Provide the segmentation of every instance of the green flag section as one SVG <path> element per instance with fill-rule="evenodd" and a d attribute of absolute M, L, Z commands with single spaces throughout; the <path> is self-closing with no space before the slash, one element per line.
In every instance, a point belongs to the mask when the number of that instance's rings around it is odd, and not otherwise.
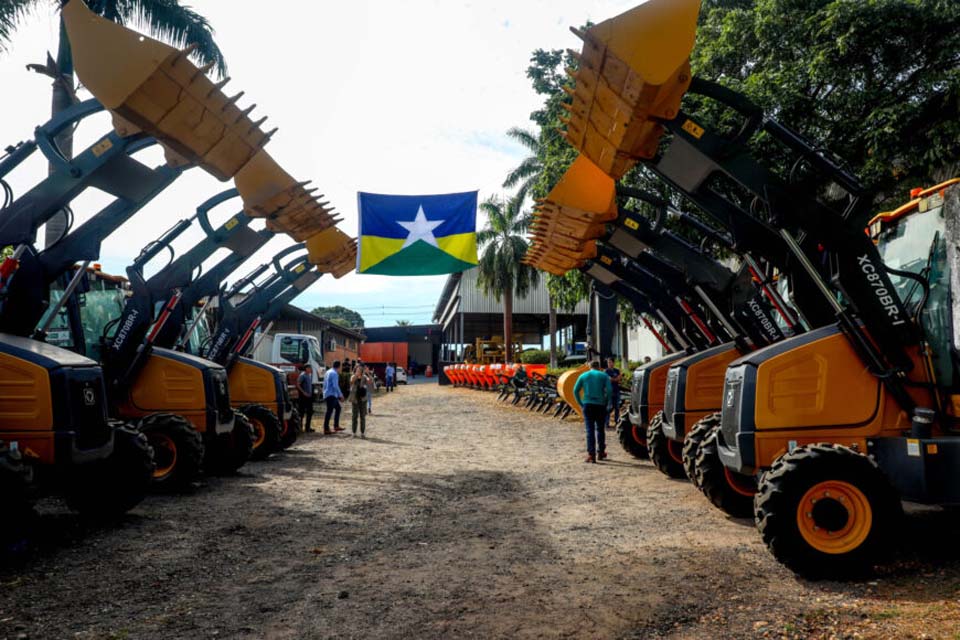
<path fill-rule="evenodd" d="M 362 271 L 362 273 L 383 275 L 404 276 L 416 276 L 458 272 L 475 267 L 477 263 L 470 263 L 459 259 L 448 253 L 419 239 L 407 248 L 395 253 Z"/>
<path fill-rule="evenodd" d="M 358 273 L 404 276 L 434 275 L 461 271 L 477 266 L 476 225 L 477 191 L 464 193 L 412 196 L 376 194 L 362 192 L 358 193 L 359 224 L 359 248 L 357 260 Z"/>

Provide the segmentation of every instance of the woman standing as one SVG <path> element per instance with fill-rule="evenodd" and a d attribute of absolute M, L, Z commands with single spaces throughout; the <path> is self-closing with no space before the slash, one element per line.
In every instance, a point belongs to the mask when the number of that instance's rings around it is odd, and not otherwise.
<path fill-rule="evenodd" d="M 356 438 L 357 432 L 358 418 L 360 425 L 360 430 L 361 438 L 365 439 L 365 421 L 367 410 L 368 387 L 372 385 L 372 379 L 364 364 L 357 364 L 354 369 L 353 374 L 350 380 L 350 394 L 352 414 L 352 435 Z"/>

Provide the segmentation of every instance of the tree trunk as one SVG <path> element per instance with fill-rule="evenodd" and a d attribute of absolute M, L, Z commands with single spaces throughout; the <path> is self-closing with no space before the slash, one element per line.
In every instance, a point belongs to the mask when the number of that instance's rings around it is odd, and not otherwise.
<path fill-rule="evenodd" d="M 53 82 L 52 92 L 51 115 L 55 116 L 73 105 L 72 95 L 67 86 L 74 88 L 74 70 L 71 49 L 63 20 L 61 17 L 60 25 L 58 51 L 56 62 L 58 71 L 63 77 Z M 66 230 L 67 217 L 65 211 L 61 210 L 54 215 L 45 225 L 45 246 L 48 247 L 59 239 Z M 73 127 L 68 127 L 54 139 L 58 147 L 65 158 L 69 159 L 73 158 Z M 54 167 L 50 164 L 49 173 L 54 173 Z"/>
<path fill-rule="evenodd" d="M 548 294 L 549 318 L 549 341 L 550 363 L 550 367 L 554 369 L 558 367 L 557 354 L 557 320 L 556 309 L 552 300 L 552 296 Z"/>
<path fill-rule="evenodd" d="M 513 293 L 512 288 L 508 288 L 504 293 L 503 299 L 504 303 L 503 327 L 504 331 L 504 347 L 505 363 L 512 363 L 513 335 L 512 321 L 513 305 Z"/>
<path fill-rule="evenodd" d="M 625 371 L 628 367 L 629 355 L 629 335 L 628 337 L 629 326 L 621 314 L 621 351 L 622 367 Z"/>

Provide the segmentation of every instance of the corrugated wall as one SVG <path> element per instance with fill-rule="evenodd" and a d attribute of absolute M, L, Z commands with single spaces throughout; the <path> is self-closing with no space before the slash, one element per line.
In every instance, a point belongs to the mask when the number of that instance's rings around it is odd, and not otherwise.
<path fill-rule="evenodd" d="M 502 299 L 499 303 L 491 296 L 486 296 L 477 284 L 477 269 L 472 269 L 464 272 L 459 285 L 462 302 L 461 311 L 468 313 L 502 313 Z M 545 276 L 541 274 L 540 282 L 526 297 L 515 299 L 513 311 L 516 314 L 549 314 L 548 294 L 545 282 Z M 581 302 L 573 312 L 577 314 L 587 314 L 587 302 Z"/>

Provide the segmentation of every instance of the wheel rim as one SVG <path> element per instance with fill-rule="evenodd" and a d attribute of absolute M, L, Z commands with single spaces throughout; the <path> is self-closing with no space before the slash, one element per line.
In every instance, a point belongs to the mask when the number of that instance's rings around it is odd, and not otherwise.
<path fill-rule="evenodd" d="M 756 482 L 754 476 L 748 476 L 733 472 L 728 468 L 724 467 L 724 475 L 727 485 L 736 493 L 745 497 L 753 497 L 756 493 Z"/>
<path fill-rule="evenodd" d="M 818 551 L 829 554 L 842 554 L 851 552 L 860 546 L 867 538 L 872 528 L 872 508 L 867 498 L 859 488 L 847 482 L 831 480 L 817 483 L 805 493 L 797 508 L 797 521 L 799 530 L 805 541 Z"/>
<path fill-rule="evenodd" d="M 253 448 L 256 449 L 262 445 L 266 438 L 266 429 L 261 421 L 254 419 L 250 419 L 254 432 L 254 437 Z"/>
<path fill-rule="evenodd" d="M 637 425 L 632 425 L 631 430 L 632 437 L 634 442 L 642 446 L 646 445 L 645 436 L 641 436 L 641 431 Z"/>
<path fill-rule="evenodd" d="M 667 451 L 671 459 L 680 464 L 683 464 L 683 457 L 682 453 L 683 443 L 678 441 L 668 439 Z"/>
<path fill-rule="evenodd" d="M 176 465 L 178 455 L 176 444 L 173 439 L 164 434 L 154 433 L 148 435 L 148 441 L 154 451 L 155 469 L 152 476 L 156 479 L 161 479 L 167 476 L 172 472 Z"/>

